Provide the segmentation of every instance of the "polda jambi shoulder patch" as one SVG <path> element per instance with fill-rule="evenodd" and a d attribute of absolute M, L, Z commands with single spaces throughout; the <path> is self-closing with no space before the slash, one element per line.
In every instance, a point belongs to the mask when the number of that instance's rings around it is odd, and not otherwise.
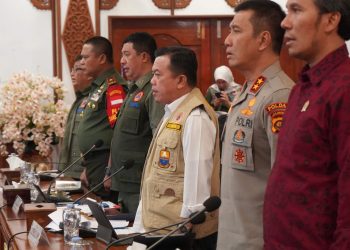
<path fill-rule="evenodd" d="M 266 112 L 267 111 L 271 118 L 271 131 L 274 133 L 279 133 L 280 130 L 283 124 L 283 116 L 287 107 L 287 103 L 281 102 L 277 102 L 279 103 L 273 103 L 265 107 Z"/>

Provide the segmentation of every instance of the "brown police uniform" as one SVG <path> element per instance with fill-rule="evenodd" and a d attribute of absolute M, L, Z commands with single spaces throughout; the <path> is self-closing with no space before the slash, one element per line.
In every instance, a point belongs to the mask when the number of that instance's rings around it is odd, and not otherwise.
<path fill-rule="evenodd" d="M 277 136 L 283 121 L 283 115 L 285 111 L 290 91 L 294 83 L 281 69 L 278 61 L 266 69 L 256 81 L 246 83 L 243 87 L 241 94 L 232 106 L 228 116 L 223 143 L 222 158 L 222 177 L 221 194 L 222 204 L 220 208 L 219 221 L 218 249 L 222 250 L 229 249 L 259 250 L 263 249 L 263 237 L 262 214 L 265 189 L 268 177 L 275 158 Z"/>

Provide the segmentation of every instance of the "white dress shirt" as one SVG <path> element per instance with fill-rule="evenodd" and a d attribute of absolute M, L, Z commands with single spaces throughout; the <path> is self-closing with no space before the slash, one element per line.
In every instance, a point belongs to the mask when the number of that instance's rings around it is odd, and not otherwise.
<path fill-rule="evenodd" d="M 203 208 L 203 202 L 210 196 L 211 184 L 211 178 L 213 167 L 213 158 L 216 134 L 215 126 L 205 111 L 199 108 L 195 108 L 189 115 L 185 122 L 182 142 L 185 167 L 184 172 L 184 186 L 183 203 L 180 215 L 180 217 L 187 218 L 189 217 L 191 213 L 198 211 Z M 165 112 L 161 126 L 161 129 L 165 124 L 170 116 L 188 95 L 188 93 L 173 102 L 165 106 Z M 144 232 L 145 230 L 142 223 L 142 203 L 140 200 L 136 215 L 133 228 L 134 232 Z"/>

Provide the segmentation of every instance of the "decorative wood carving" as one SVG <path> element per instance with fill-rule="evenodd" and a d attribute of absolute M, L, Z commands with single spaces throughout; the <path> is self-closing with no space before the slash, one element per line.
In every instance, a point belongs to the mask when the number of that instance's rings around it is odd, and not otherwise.
<path fill-rule="evenodd" d="M 77 55 L 80 54 L 82 46 L 85 40 L 93 36 L 94 36 L 94 32 L 91 18 L 87 2 L 86 0 L 70 0 L 64 28 L 62 38 L 70 68 L 72 68 L 74 64 L 74 60 Z"/>
<path fill-rule="evenodd" d="M 31 0 L 31 3 L 37 8 L 41 10 L 51 10 L 52 6 L 51 4 L 51 0 Z"/>
<path fill-rule="evenodd" d="M 171 9 L 172 7 L 172 1 L 175 1 L 175 9 L 178 9 L 185 8 L 190 4 L 191 0 L 153 0 L 154 4 L 159 8 L 164 9 Z"/>
<path fill-rule="evenodd" d="M 100 0 L 100 9 L 103 10 L 109 10 L 113 8 L 114 6 L 115 8 L 115 6 L 119 0 Z"/>
<path fill-rule="evenodd" d="M 228 4 L 229 5 L 232 7 L 236 7 L 241 1 L 242 3 L 242 0 L 226 0 L 226 1 Z"/>

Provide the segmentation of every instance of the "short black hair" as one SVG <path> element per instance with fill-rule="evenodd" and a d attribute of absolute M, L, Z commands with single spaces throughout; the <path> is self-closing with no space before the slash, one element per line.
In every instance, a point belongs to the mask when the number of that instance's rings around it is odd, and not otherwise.
<path fill-rule="evenodd" d="M 188 82 L 191 87 L 195 87 L 197 80 L 197 71 L 198 65 L 196 55 L 194 51 L 188 48 L 184 47 L 174 46 L 169 47 L 164 47 L 157 50 L 155 54 L 156 57 L 167 55 L 170 59 L 170 69 L 174 74 L 178 75 L 182 74 L 186 76 Z"/>
<path fill-rule="evenodd" d="M 76 56 L 74 60 L 74 63 L 79 61 L 83 58 L 80 54 Z"/>
<path fill-rule="evenodd" d="M 252 10 L 253 14 L 250 20 L 253 27 L 254 32 L 255 36 L 265 30 L 271 34 L 272 42 L 272 48 L 275 53 L 280 54 L 281 49 L 283 44 L 283 39 L 285 31 L 281 26 L 281 23 L 286 16 L 280 5 L 273 1 L 267 0 L 246 0 L 235 7 L 235 11 L 236 13 L 240 11 Z"/>
<path fill-rule="evenodd" d="M 91 38 L 90 38 L 83 43 L 85 44 L 89 44 L 93 46 L 93 48 L 94 52 L 98 55 L 104 54 L 105 55 L 108 62 L 112 64 L 113 64 L 113 50 L 111 42 L 106 38 L 99 36 L 95 36 Z"/>
<path fill-rule="evenodd" d="M 155 51 L 157 48 L 156 42 L 154 38 L 149 33 L 145 32 L 136 32 L 131 34 L 124 39 L 122 44 L 128 43 L 132 43 L 135 50 L 138 54 L 145 52 L 150 55 L 151 61 L 153 64 L 155 57 Z"/>
<path fill-rule="evenodd" d="M 338 32 L 339 36 L 343 38 L 345 41 L 350 39 L 350 1 L 348 0 L 314 0 L 315 5 L 316 5 L 320 12 L 320 14 L 322 14 L 334 12 L 338 12 L 342 15 L 341 16 L 340 22 L 338 28 Z"/>

